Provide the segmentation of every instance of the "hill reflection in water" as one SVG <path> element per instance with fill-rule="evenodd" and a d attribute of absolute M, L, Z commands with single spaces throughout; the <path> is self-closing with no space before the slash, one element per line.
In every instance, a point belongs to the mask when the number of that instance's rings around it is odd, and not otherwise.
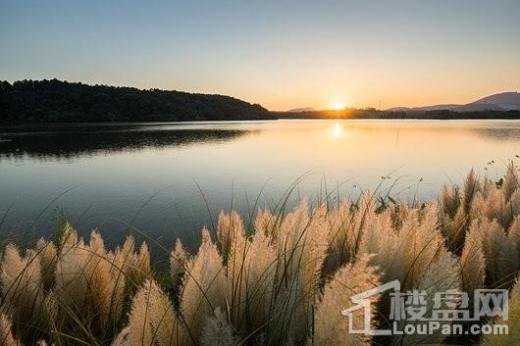
<path fill-rule="evenodd" d="M 142 150 L 146 148 L 157 149 L 169 147 L 181 147 L 193 144 L 215 143 L 228 141 L 256 131 L 251 130 L 231 129 L 188 129 L 132 126 L 107 126 L 103 127 L 58 127 L 49 132 L 37 129 L 21 129 L 0 134 L 0 157 L 7 158 L 19 158 L 25 156 L 42 160 L 49 159 L 69 159 L 101 153 L 126 152 Z"/>

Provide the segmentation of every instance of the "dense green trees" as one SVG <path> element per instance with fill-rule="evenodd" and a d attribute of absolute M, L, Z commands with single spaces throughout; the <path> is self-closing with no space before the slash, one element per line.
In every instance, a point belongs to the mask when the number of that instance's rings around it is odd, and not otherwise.
<path fill-rule="evenodd" d="M 157 89 L 143 90 L 127 87 L 116 87 L 101 85 L 92 86 L 80 83 L 71 83 L 54 79 L 50 80 L 34 81 L 30 80 L 18 81 L 11 84 L 5 81 L 0 81 L 0 122 L 61 122 L 166 121 L 257 119 L 263 118 L 268 114 L 267 110 L 257 104 L 251 104 L 232 97 L 219 95 L 194 94 L 176 91 L 166 91 Z"/>

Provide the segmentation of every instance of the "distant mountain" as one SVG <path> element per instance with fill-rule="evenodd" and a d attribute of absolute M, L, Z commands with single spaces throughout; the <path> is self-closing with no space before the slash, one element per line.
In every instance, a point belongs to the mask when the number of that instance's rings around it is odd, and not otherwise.
<path fill-rule="evenodd" d="M 306 107 L 302 108 L 296 108 L 286 111 L 289 113 L 297 113 L 308 112 L 312 112 L 317 111 L 314 108 L 310 107 Z"/>
<path fill-rule="evenodd" d="M 505 93 L 500 93 L 485 97 L 478 100 L 469 105 L 492 106 L 498 106 L 504 110 L 520 110 L 520 93 L 516 92 L 503 92 Z"/>
<path fill-rule="evenodd" d="M 452 110 L 458 107 L 460 107 L 460 105 L 454 104 L 440 104 L 442 105 L 438 105 L 419 107 L 415 107 L 411 108 L 407 107 L 395 107 L 387 110 L 392 111 L 414 111 L 419 110 L 424 111 L 445 110 Z"/>
<path fill-rule="evenodd" d="M 269 111 L 257 104 L 252 104 L 229 96 L 191 93 L 176 91 L 153 89 L 144 90 L 128 87 L 118 87 L 102 85 L 88 85 L 80 83 L 73 83 L 54 79 L 37 81 L 27 80 L 10 83 L 6 81 L 0 81 L 0 123 L 41 123 L 64 122 L 125 122 L 219 120 L 247 120 L 264 119 L 269 117 Z"/>
<path fill-rule="evenodd" d="M 504 93 L 499 93 L 488 96 L 467 104 L 462 105 L 454 104 L 435 105 L 431 106 L 417 107 L 396 107 L 388 109 L 388 111 L 411 112 L 422 112 L 442 110 L 447 110 L 459 112 L 470 112 L 491 110 L 494 111 L 520 110 L 520 93 L 516 92 L 502 92 Z"/>

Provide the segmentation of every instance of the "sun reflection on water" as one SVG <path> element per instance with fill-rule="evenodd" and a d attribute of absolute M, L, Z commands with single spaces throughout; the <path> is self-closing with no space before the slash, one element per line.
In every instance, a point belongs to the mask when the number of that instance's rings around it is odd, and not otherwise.
<path fill-rule="evenodd" d="M 333 137 L 338 138 L 342 137 L 343 135 L 343 126 L 339 123 L 335 123 L 332 129 L 332 133 Z"/>

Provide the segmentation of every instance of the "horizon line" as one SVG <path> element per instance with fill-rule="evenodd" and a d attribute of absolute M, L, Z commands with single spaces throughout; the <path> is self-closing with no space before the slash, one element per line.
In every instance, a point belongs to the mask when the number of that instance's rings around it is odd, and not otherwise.
<path fill-rule="evenodd" d="M 150 91 L 154 90 L 176 92 L 191 94 L 209 95 L 229 97 L 246 102 L 253 105 L 259 105 L 270 112 L 291 112 L 300 109 L 309 109 L 308 112 L 337 111 L 342 111 L 350 109 L 358 110 L 369 109 L 374 109 L 380 111 L 386 111 L 397 108 L 410 109 L 426 107 L 431 107 L 447 105 L 466 105 L 477 101 L 482 98 L 498 94 L 507 93 L 519 93 L 519 90 L 506 90 L 496 91 L 490 94 L 477 96 L 475 100 L 468 103 L 460 102 L 445 102 L 433 104 L 428 104 L 404 106 L 396 105 L 384 108 L 379 108 L 371 105 L 355 106 L 347 105 L 341 109 L 307 106 L 297 106 L 286 109 L 270 109 L 260 103 L 243 99 L 232 95 L 216 92 L 191 91 L 176 89 L 170 89 L 155 87 L 146 88 L 137 86 L 131 86 L 127 84 L 95 82 L 78 80 L 74 81 L 53 77 L 51 78 L 46 78 L 36 79 L 28 78 L 13 80 L 6 79 L 4 80 L 0 80 L 0 82 L 8 82 L 9 84 L 13 84 L 17 82 L 30 81 L 50 81 L 54 80 L 74 84 L 81 84 L 89 86 L 102 86 L 120 88 L 127 88 L 136 89 L 142 91 Z"/>

